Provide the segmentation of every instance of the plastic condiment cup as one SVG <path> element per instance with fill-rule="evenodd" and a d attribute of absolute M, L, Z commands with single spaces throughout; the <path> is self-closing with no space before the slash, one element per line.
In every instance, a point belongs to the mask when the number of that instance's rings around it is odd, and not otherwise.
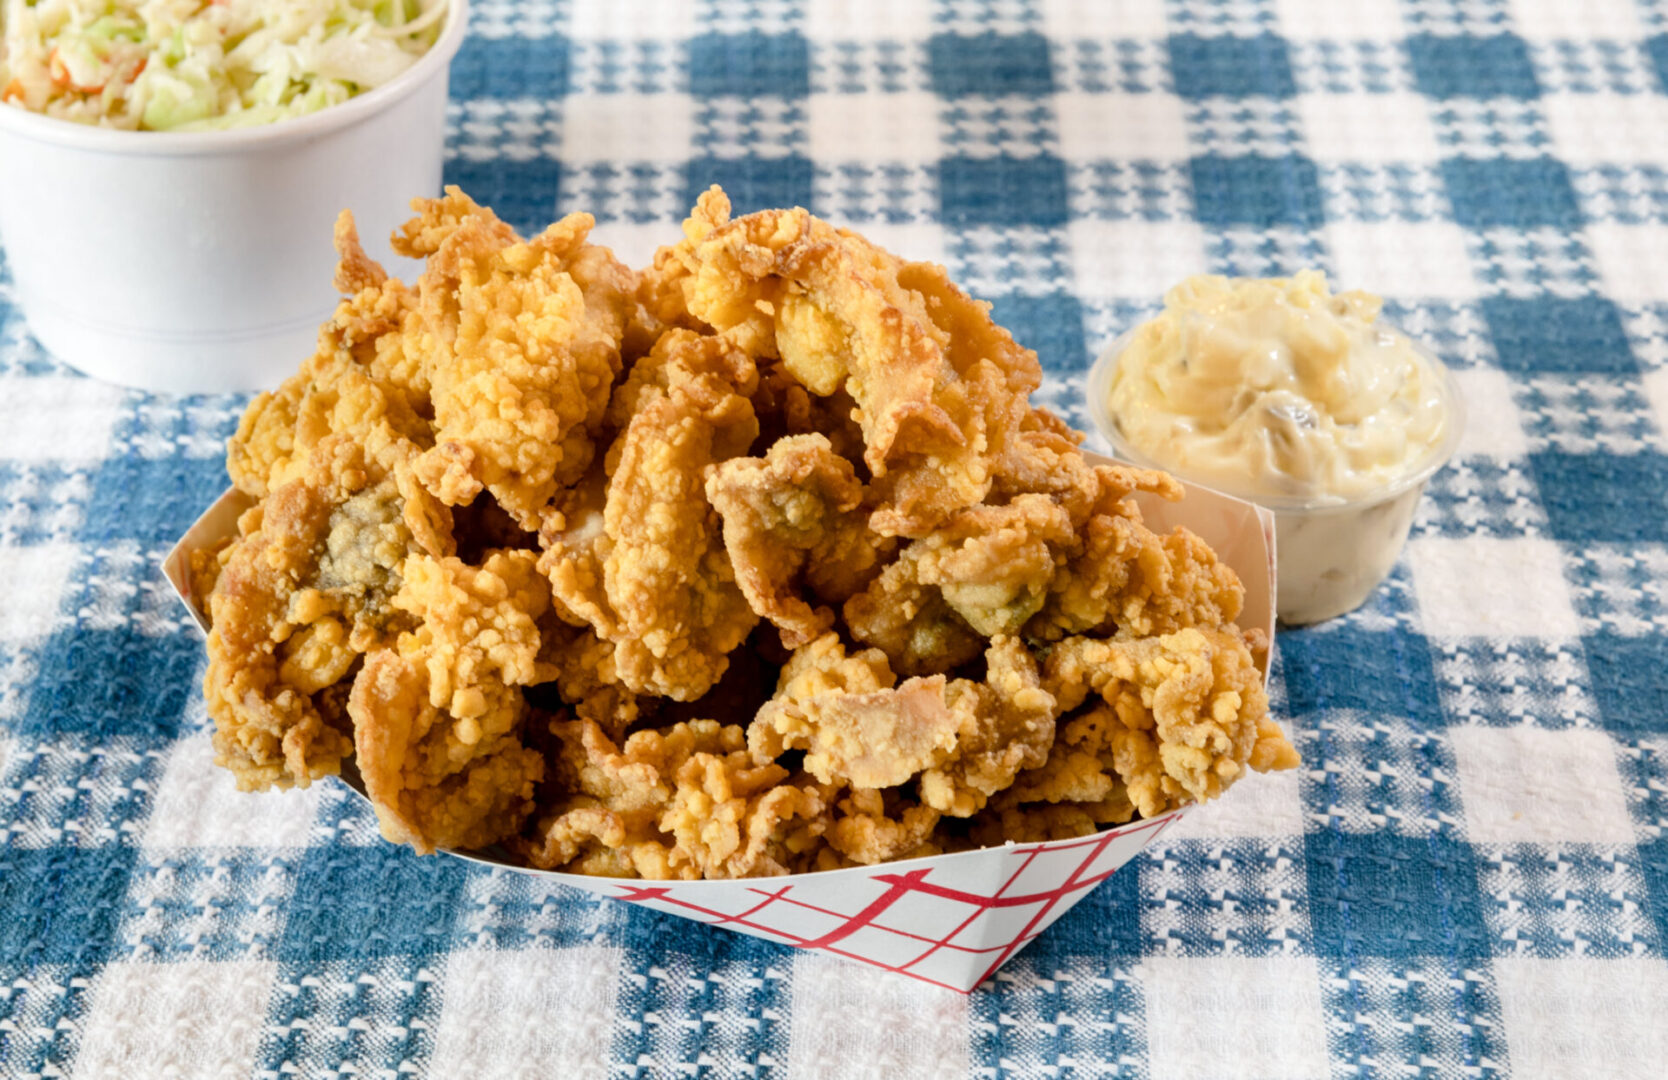
<path fill-rule="evenodd" d="M 1463 433 L 1466 415 L 1463 401 L 1450 371 L 1432 352 L 1398 329 L 1381 323 L 1403 336 L 1440 377 L 1449 420 L 1442 440 L 1392 482 L 1358 495 L 1286 497 L 1263 495 L 1209 482 L 1225 493 L 1273 510 L 1276 520 L 1277 616 L 1286 625 L 1307 625 L 1347 613 L 1360 606 L 1389 573 L 1404 546 L 1421 496 L 1430 477 L 1451 459 Z M 1143 454 L 1125 440 L 1109 406 L 1112 381 L 1120 356 L 1139 327 L 1124 332 L 1107 347 L 1088 373 L 1085 386 L 1088 411 L 1097 429 L 1108 439 L 1117 457 L 1136 465 L 1168 471 L 1191 483 L 1202 484 L 1200 478 Z"/>
<path fill-rule="evenodd" d="M 450 0 L 446 23 L 432 48 L 389 83 L 312 114 L 261 126 L 210 132 L 135 132 L 94 127 L 0 105 L 0 234 L 21 310 L 34 337 L 61 360 L 93 376 L 123 385 L 165 392 L 226 392 L 274 386 L 314 350 L 318 329 L 334 308 L 332 225 L 341 208 L 353 210 L 367 251 L 397 273 L 417 266 L 390 255 L 387 236 L 408 217 L 411 197 L 438 193 L 441 180 L 449 67 L 467 28 L 467 0 Z"/>

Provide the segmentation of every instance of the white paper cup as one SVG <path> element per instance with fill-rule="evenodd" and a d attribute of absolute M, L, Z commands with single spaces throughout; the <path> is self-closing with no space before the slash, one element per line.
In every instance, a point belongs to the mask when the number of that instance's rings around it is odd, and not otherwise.
<path fill-rule="evenodd" d="M 1287 498 L 1231 491 L 1226 492 L 1275 512 L 1278 590 L 1275 610 L 1282 624 L 1305 625 L 1342 615 L 1359 607 L 1388 575 L 1406 542 L 1420 497 L 1428 481 L 1452 456 L 1465 429 L 1465 405 L 1450 372 L 1441 360 L 1414 339 L 1398 330 L 1441 377 L 1450 422 L 1441 443 L 1394 482 L 1352 498 L 1323 497 Z M 1094 363 L 1085 382 L 1088 411 L 1098 431 L 1109 440 L 1117 457 L 1141 466 L 1165 469 L 1186 480 L 1186 474 L 1145 456 L 1127 443 L 1109 409 L 1111 383 L 1119 357 L 1136 331 L 1133 327 L 1114 340 Z"/>
<path fill-rule="evenodd" d="M 344 103 L 276 124 L 218 132 L 132 132 L 91 127 L 0 105 L 0 232 L 20 307 L 32 333 L 53 355 L 90 375 L 126 386 L 165 392 L 223 392 L 273 387 L 313 351 L 319 326 L 334 308 L 332 224 L 342 208 L 352 209 L 368 251 L 396 273 L 411 268 L 388 251 L 387 236 L 408 217 L 411 196 L 439 193 L 449 66 L 466 32 L 467 0 L 451 0 L 446 24 L 434 46 L 400 77 Z"/>

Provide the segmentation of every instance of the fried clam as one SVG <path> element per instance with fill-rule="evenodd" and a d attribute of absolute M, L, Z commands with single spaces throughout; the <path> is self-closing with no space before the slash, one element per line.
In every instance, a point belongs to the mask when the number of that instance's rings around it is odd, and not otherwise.
<path fill-rule="evenodd" d="M 844 604 L 844 619 L 855 640 L 883 649 L 896 671 L 912 675 L 948 672 L 979 656 L 989 638 L 1015 634 L 1042 608 L 1060 569 L 1080 544 L 1068 511 L 1045 494 L 1019 494 L 1007 505 L 974 507 L 959 512 L 927 536 L 911 543 L 867 587 Z"/>
<path fill-rule="evenodd" d="M 799 595 L 807 587 L 820 599 L 837 602 L 847 599 L 875 575 L 886 542 L 867 531 L 863 488 L 849 462 L 835 454 L 828 439 L 818 433 L 781 438 L 760 458 L 734 458 L 719 465 L 705 481 L 707 499 L 723 518 L 723 539 L 739 585 L 754 612 L 778 628 L 784 648 L 797 648 L 834 625 L 835 612 L 827 606 L 813 606 Z"/>
<path fill-rule="evenodd" d="M 701 196 L 684 228 L 685 240 L 658 253 L 651 275 L 665 307 L 681 297 L 683 309 L 758 357 L 779 358 L 784 368 L 812 395 L 828 397 L 843 389 L 851 397 L 865 446 L 863 459 L 881 495 L 872 522 L 882 535 L 921 536 L 958 509 L 979 503 L 990 489 L 995 467 L 1028 413 L 1027 396 L 1041 383 L 1038 361 L 989 318 L 989 305 L 971 299 L 954 286 L 937 265 L 900 261 L 851 232 L 834 228 L 801 209 L 761 211 L 731 221 L 729 202 L 716 187 Z"/>
<path fill-rule="evenodd" d="M 1017 638 L 996 637 L 985 652 L 986 676 L 982 682 L 934 675 L 897 681 L 880 651 L 871 649 L 849 656 L 834 634 L 825 635 L 796 652 L 782 672 L 776 696 L 759 710 L 747 734 L 754 761 L 772 761 L 788 750 L 804 750 L 803 768 L 820 781 L 863 789 L 885 789 L 917 781 L 922 805 L 952 817 L 967 817 L 981 809 L 991 796 L 1009 786 L 1020 770 L 1043 765 L 1054 736 L 1055 698 L 1041 687 L 1035 662 Z"/>
<path fill-rule="evenodd" d="M 1249 771 L 1277 771 L 1297 766 L 1298 754 L 1269 714 L 1262 679 L 1245 636 L 1235 629 L 1188 628 L 1171 634 L 1126 640 L 1071 637 L 1054 646 L 1046 659 L 1043 680 L 1063 711 L 1075 710 L 1093 695 L 1111 707 L 1093 712 L 1074 732 L 1075 746 L 1099 760 L 1103 769 L 1121 781 L 1134 808 L 1148 818 L 1187 803 L 1217 798 Z M 1075 759 L 1074 770 L 1088 769 L 1086 760 Z M 1027 784 L 1044 783 L 1040 776 Z"/>
<path fill-rule="evenodd" d="M 448 505 L 467 505 L 485 489 L 524 529 L 537 530 L 541 512 L 558 490 L 579 480 L 591 461 L 615 378 L 621 370 L 620 347 L 635 276 L 605 249 L 586 242 L 594 220 L 587 214 L 571 214 L 528 241 L 452 186 L 441 199 L 414 201 L 418 215 L 395 240 L 397 252 L 429 260 L 418 285 L 420 314 L 404 331 L 410 347 L 426 355 L 435 443 L 416 463 L 416 474 Z"/>
<path fill-rule="evenodd" d="M 335 284 L 346 295 L 319 334 L 317 350 L 277 391 L 259 393 L 246 409 L 227 447 L 227 470 L 236 488 L 259 499 L 304 473 L 315 446 L 331 435 L 352 437 L 370 462 L 384 472 L 433 444 L 430 426 L 420 413 L 428 408 L 427 382 L 419 364 L 410 363 L 402 349 L 401 327 L 416 309 L 416 295 L 398 278 L 390 278 L 361 248 L 351 215 L 344 210 L 336 225 L 335 242 L 340 261 Z"/>
<path fill-rule="evenodd" d="M 534 789 L 544 774 L 543 756 L 523 744 L 522 730 L 528 711 L 521 688 L 553 675 L 540 667 L 541 637 L 537 621 L 550 602 L 548 584 L 537 571 L 535 554 L 523 550 L 491 553 L 478 568 L 455 559 L 416 555 L 407 560 L 400 589 L 389 602 L 416 623 L 390 646 L 370 653 L 355 680 L 348 703 L 361 775 L 385 838 L 426 853 L 442 848 L 479 848 L 516 833 L 532 809 Z"/>
<path fill-rule="evenodd" d="M 239 520 L 239 538 L 227 552 L 207 601 L 211 623 L 204 691 L 209 713 L 216 723 L 214 741 L 218 763 L 234 772 L 241 788 L 300 785 L 338 770 L 353 748 L 338 698 L 326 694 L 350 674 L 362 656 L 410 626 L 409 617 L 391 605 L 409 555 L 444 556 L 451 550 L 449 513 L 401 469 L 379 476 L 361 447 L 343 436 L 330 436 L 314 447 L 306 473 L 280 486 Z"/>
<path fill-rule="evenodd" d="M 561 747 L 555 766 L 568 796 L 538 821 L 519 847 L 533 866 L 588 874 L 665 879 L 721 878 L 783 874 L 812 864 L 828 822 L 824 789 L 807 777 L 794 778 L 780 764 L 755 764 L 746 752 L 742 728 L 699 719 L 634 733 L 617 746 L 593 721 L 560 721 L 551 725 Z"/>

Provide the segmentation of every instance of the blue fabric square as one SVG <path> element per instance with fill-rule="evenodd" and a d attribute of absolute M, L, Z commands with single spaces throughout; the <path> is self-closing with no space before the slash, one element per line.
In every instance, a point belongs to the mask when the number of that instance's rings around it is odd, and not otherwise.
<path fill-rule="evenodd" d="M 1621 375 L 1639 370 L 1618 310 L 1610 300 L 1597 296 L 1570 298 L 1539 296 L 1532 298 L 1488 297 L 1481 304 L 1501 367 L 1510 373 L 1527 375 L 1585 373 Z"/>
<path fill-rule="evenodd" d="M 277 947 L 278 959 L 289 961 L 359 960 L 396 955 L 426 955 L 445 951 L 452 945 L 453 919 L 472 871 L 468 863 L 447 856 L 417 856 L 411 849 L 379 841 L 370 847 L 353 847 L 339 844 L 310 848 L 299 870 L 282 941 Z"/>
<path fill-rule="evenodd" d="M 1659 34 L 1647 39 L 1643 44 L 1644 49 L 1651 61 L 1656 73 L 1659 89 L 1664 93 L 1668 93 L 1668 34 Z"/>
<path fill-rule="evenodd" d="M 1645 451 L 1624 455 L 1598 452 L 1587 454 L 1550 450 L 1530 454 L 1531 468 L 1553 537 L 1568 543 L 1614 542 L 1627 543 L 1668 541 L 1668 458 L 1657 452 Z"/>
<path fill-rule="evenodd" d="M 809 48 L 806 39 L 797 32 L 770 34 L 751 30 L 737 34 L 707 33 L 691 39 L 688 44 L 688 76 L 690 93 L 699 98 L 718 96 L 802 98 L 809 94 Z"/>
<path fill-rule="evenodd" d="M 131 453 L 120 453 L 103 461 L 93 475 L 76 538 L 87 544 L 102 545 L 121 540 L 134 540 L 166 549 L 230 486 L 223 458 L 147 458 Z"/>
<path fill-rule="evenodd" d="M 650 932 L 647 925 L 620 962 L 616 1009 L 618 1016 L 732 1017 L 735 1023 L 618 1024 L 611 1054 L 617 1062 L 724 1060 L 747 1062 L 787 1059 L 791 1011 L 787 973 L 793 966 L 790 947 L 668 916 L 645 922 L 665 932 Z M 706 977 L 723 971 L 723 977 Z"/>
<path fill-rule="evenodd" d="M 464 40 L 450 69 L 450 96 L 453 101 L 484 99 L 509 100 L 525 99 L 551 101 L 567 96 L 570 85 L 570 47 L 566 38 L 556 35 L 529 37 L 518 35 L 489 38 L 473 35 Z"/>
<path fill-rule="evenodd" d="M 733 213 L 739 215 L 762 209 L 793 207 L 812 208 L 814 169 L 810 160 L 797 153 L 782 157 L 761 157 L 753 155 L 736 158 L 708 156 L 692 160 L 686 165 L 683 205 L 691 208 L 700 194 L 713 184 L 721 185 L 731 202 Z"/>
<path fill-rule="evenodd" d="M 1341 957 L 1451 957 L 1462 963 L 1488 955 L 1488 939 L 1479 896 L 1475 857 L 1467 843 L 1442 836 L 1414 838 L 1383 831 L 1361 835 L 1329 830 L 1305 836 L 1309 902 L 1317 953 Z"/>
<path fill-rule="evenodd" d="M 1037 32 L 1006 34 L 989 31 L 975 35 L 941 33 L 930 38 L 927 45 L 931 87 L 935 93 L 948 97 L 975 95 L 1045 95 L 1055 90 L 1048 40 Z"/>
<path fill-rule="evenodd" d="M 444 183 L 459 185 L 477 203 L 489 207 L 524 236 L 535 235 L 557 218 L 557 207 L 562 188 L 563 168 L 561 162 L 539 155 L 529 160 L 513 161 L 502 159 L 479 161 L 459 157 L 447 162 L 444 172 Z"/>
<path fill-rule="evenodd" d="M 1456 222 L 1470 228 L 1530 228 L 1541 226 L 1576 228 L 1582 223 L 1582 212 L 1566 166 L 1561 162 L 1545 156 L 1537 159 L 1477 158 L 1452 158 L 1442 161 L 1441 172 Z"/>
<path fill-rule="evenodd" d="M 1277 661 L 1287 697 L 1287 710 L 1298 716 L 1324 709 L 1355 708 L 1423 726 L 1441 725 L 1442 715 L 1429 647 L 1424 637 L 1404 632 L 1374 632 L 1346 622 L 1313 628 L 1281 630 L 1277 636 Z"/>
<path fill-rule="evenodd" d="M 0 519 L 0 543 L 21 546 L 37 545 L 48 541 L 71 539 L 83 513 L 83 507 L 91 487 L 91 468 L 54 462 L 30 463 L 0 460 L 0 503 L 7 511 Z"/>
<path fill-rule="evenodd" d="M 987 158 L 956 156 L 943 159 L 938 166 L 941 219 L 945 225 L 1056 226 L 1064 223 L 1069 215 L 1066 170 L 1062 160 L 1047 154 L 1020 158 L 1005 155 Z"/>
<path fill-rule="evenodd" d="M 1063 377 L 1083 371 L 1089 364 L 1084 335 L 1082 307 L 1076 297 L 1064 292 L 1032 296 L 1013 294 L 994 298 L 992 316 L 997 324 L 1008 329 L 1018 343 L 1037 352 L 1042 366 L 1051 377 Z"/>
<path fill-rule="evenodd" d="M 1662 732 L 1668 711 L 1668 652 L 1659 636 L 1625 637 L 1607 632 L 1582 636 L 1582 646 L 1586 656 L 1591 690 L 1598 707 L 1598 720 L 1607 729 L 1624 737 L 1642 736 Z"/>
<path fill-rule="evenodd" d="M 1296 153 L 1276 157 L 1254 154 L 1229 156 L 1213 153 L 1193 158 L 1189 164 L 1196 218 L 1205 225 L 1220 227 L 1245 226 L 1259 228 L 1282 226 L 1309 228 L 1322 224 L 1324 215 L 1316 165 L 1307 157 Z"/>
<path fill-rule="evenodd" d="M 1250 37 L 1227 35 L 1200 36 L 1192 33 L 1170 35 L 1168 47 L 1175 93 L 1186 99 L 1213 97 L 1254 97 L 1291 98 L 1297 91 L 1285 39 L 1269 32 Z"/>
<path fill-rule="evenodd" d="M 190 852 L 141 865 L 134 870 L 134 894 L 145 896 L 146 929 L 132 928 L 124 936 L 124 945 L 161 961 L 266 958 L 276 943 L 276 923 L 269 921 L 272 908 L 288 900 L 285 882 L 293 879 L 293 867 L 299 857 L 245 850 L 226 853 Z"/>
<path fill-rule="evenodd" d="M 312 1065 L 326 1062 L 337 1077 L 361 1072 L 355 1065 L 388 1063 L 387 1071 L 398 1074 L 399 1063 L 425 1062 L 431 1058 L 446 981 L 434 957 L 394 957 L 353 961 L 280 964 L 276 980 L 277 990 L 268 999 L 264 1028 L 250 1075 L 258 1078 L 306 1075 Z M 367 1031 L 367 1019 L 376 1032 Z"/>
<path fill-rule="evenodd" d="M 42 642 L 34 652 L 37 671 L 19 727 L 23 732 L 41 735 L 81 733 L 100 738 L 127 736 L 158 740 L 171 739 L 181 732 L 187 700 L 198 692 L 197 673 L 206 653 L 202 639 L 195 631 L 148 637 L 131 629 L 94 630 L 73 625 Z"/>
<path fill-rule="evenodd" d="M 1526 42 L 1515 34 L 1504 33 L 1487 36 L 1461 35 L 1450 36 L 1421 33 L 1407 38 L 1406 44 L 1417 87 L 1423 94 L 1440 99 L 1461 97 L 1533 99 L 1540 96 L 1541 90 Z"/>
<path fill-rule="evenodd" d="M 4 929 L 0 933 L 0 970 L 26 969 L 39 964 L 70 964 L 82 967 L 107 961 L 119 948 L 118 931 L 134 857 L 134 848 L 112 845 L 88 849 L 65 847 L 33 850 L 0 845 L 0 911 L 5 913 Z"/>
<path fill-rule="evenodd" d="M 1649 892 L 1651 913 L 1657 928 L 1660 940 L 1668 942 L 1668 835 L 1660 835 L 1650 840 L 1639 843 L 1637 849 L 1639 864 Z"/>

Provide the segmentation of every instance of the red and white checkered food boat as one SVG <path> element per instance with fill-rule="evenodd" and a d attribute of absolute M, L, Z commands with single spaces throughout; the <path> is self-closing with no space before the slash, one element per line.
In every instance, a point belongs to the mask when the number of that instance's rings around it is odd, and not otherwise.
<path fill-rule="evenodd" d="M 734 881 L 646 882 L 533 870 L 503 862 L 485 853 L 445 853 L 799 948 L 815 949 L 968 993 L 1176 821 L 1184 810 L 1075 839 L 1000 847 L 821 873 Z M 1146 521 L 1161 532 L 1182 524 L 1201 536 L 1243 578 L 1247 599 L 1239 623 L 1272 634 L 1274 617 L 1274 534 L 1272 513 L 1210 490 L 1186 484 L 1187 497 L 1177 504 L 1139 495 Z M 188 552 L 235 533 L 237 516 L 251 504 L 240 492 L 228 491 L 192 527 L 164 560 L 164 572 L 200 625 L 208 628 L 189 591 Z M 349 767 L 342 780 L 359 791 L 357 772 Z"/>

